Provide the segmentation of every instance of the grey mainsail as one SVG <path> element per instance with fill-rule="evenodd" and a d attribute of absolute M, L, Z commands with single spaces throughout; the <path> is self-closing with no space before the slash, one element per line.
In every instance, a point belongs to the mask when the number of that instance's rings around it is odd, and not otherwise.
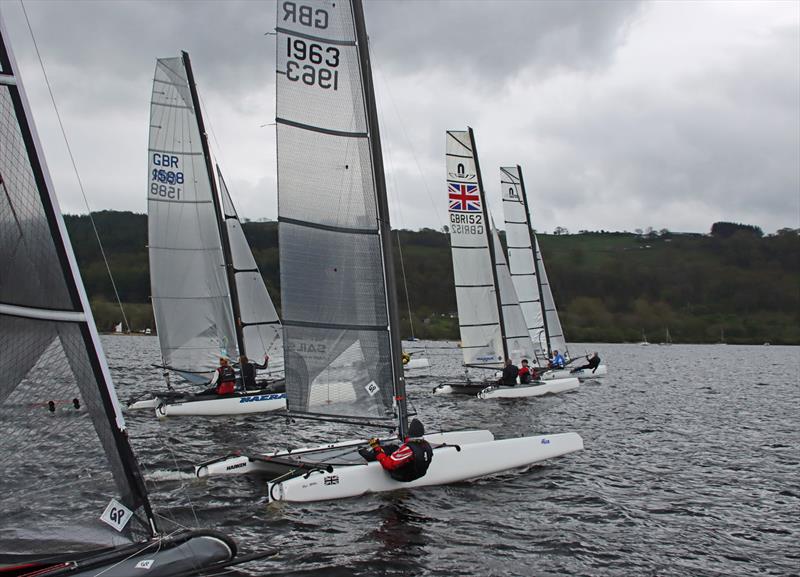
<path fill-rule="evenodd" d="M 153 535 L 155 525 L 140 473 L 127 439 L 125 425 L 93 319 L 34 126 L 4 27 L 0 21 L 0 263 L 0 427 L 0 542 L 4 553 L 52 554 L 56 550 L 82 551 L 127 543 L 137 537 Z M 99 519 L 112 497 L 133 512 L 132 519 L 113 528 Z M 72 502 L 77 494 L 82 498 L 79 508 Z"/>
<path fill-rule="evenodd" d="M 235 357 L 238 352 L 231 299 L 222 247 L 218 213 L 215 207 L 213 175 L 209 172 L 205 157 L 203 140 L 183 58 L 178 57 L 157 60 L 151 104 L 149 148 L 148 208 L 149 252 L 152 300 L 163 361 L 169 367 L 189 371 L 210 370 L 217 366 L 220 356 Z"/>
<path fill-rule="evenodd" d="M 398 419 L 401 436 L 404 432 L 406 411 L 392 263 L 391 239 L 380 141 L 361 1 L 305 2 L 300 12 L 293 3 L 279 3 L 277 22 L 277 118 L 280 260 L 285 359 L 289 411 L 358 422 Z"/>

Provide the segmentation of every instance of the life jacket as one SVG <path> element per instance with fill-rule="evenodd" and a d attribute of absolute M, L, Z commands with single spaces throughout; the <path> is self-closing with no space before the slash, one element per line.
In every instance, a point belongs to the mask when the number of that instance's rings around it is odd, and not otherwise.
<path fill-rule="evenodd" d="M 235 372 L 233 368 L 228 365 L 217 368 L 219 375 L 219 382 L 235 382 L 236 378 Z"/>
<path fill-rule="evenodd" d="M 431 445 L 425 439 L 410 439 L 405 444 L 413 452 L 413 459 L 406 465 L 394 470 L 389 471 L 390 476 L 397 481 L 406 482 L 410 482 L 420 478 L 425 475 L 432 460 L 433 452 Z"/>
<path fill-rule="evenodd" d="M 216 394 L 221 395 L 230 394 L 234 392 L 235 388 L 235 382 L 236 378 L 235 371 L 228 364 L 217 369 L 218 371 L 218 383 L 216 387 Z"/>

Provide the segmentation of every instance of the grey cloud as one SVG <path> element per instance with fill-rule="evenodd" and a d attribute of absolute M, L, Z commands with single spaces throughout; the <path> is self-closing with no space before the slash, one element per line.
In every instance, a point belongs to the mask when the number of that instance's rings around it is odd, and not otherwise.
<path fill-rule="evenodd" d="M 472 0 L 451 0 L 445 1 L 416 0 L 403 2 L 367 2 L 366 13 L 373 48 L 384 64 L 397 74 L 410 73 L 421 68 L 442 69 L 474 85 L 496 84 L 487 89 L 497 88 L 496 83 L 501 82 L 534 65 L 538 74 L 548 74 L 561 68 L 588 70 L 606 65 L 612 60 L 616 48 L 624 41 L 627 26 L 640 10 L 640 2 L 630 1 L 609 2 L 498 0 L 487 2 Z"/>

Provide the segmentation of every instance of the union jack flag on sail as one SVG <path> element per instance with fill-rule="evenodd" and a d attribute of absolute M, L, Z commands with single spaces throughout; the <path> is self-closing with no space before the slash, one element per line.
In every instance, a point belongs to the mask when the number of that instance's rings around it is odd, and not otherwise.
<path fill-rule="evenodd" d="M 465 184 L 448 182 L 449 204 L 449 212 L 481 212 L 481 208 L 479 192 L 477 184 Z"/>

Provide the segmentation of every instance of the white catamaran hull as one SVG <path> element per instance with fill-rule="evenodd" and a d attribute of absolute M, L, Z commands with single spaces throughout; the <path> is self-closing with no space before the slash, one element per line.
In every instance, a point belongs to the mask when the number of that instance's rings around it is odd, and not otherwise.
<path fill-rule="evenodd" d="M 577 378 L 581 381 L 596 379 L 604 377 L 607 373 L 607 367 L 605 364 L 601 364 L 593 371 L 590 369 L 582 369 L 575 372 L 568 368 L 564 369 L 548 371 L 541 375 L 542 380 L 549 380 L 573 377 Z"/>
<path fill-rule="evenodd" d="M 576 378 L 564 378 L 533 385 L 519 385 L 511 387 L 501 386 L 491 386 L 484 389 L 477 394 L 478 398 L 484 400 L 500 398 L 518 398 L 535 397 L 550 394 L 554 394 L 574 390 L 579 387 L 580 381 Z"/>
<path fill-rule="evenodd" d="M 155 413 L 157 417 L 162 418 L 178 416 L 216 416 L 268 412 L 286 408 L 286 393 L 263 394 L 216 398 L 204 400 L 162 400 L 156 399 L 155 406 Z M 149 399 L 140 403 L 151 403 Z M 135 408 L 135 404 L 129 408 Z"/>
<path fill-rule="evenodd" d="M 246 455 L 240 455 L 222 458 L 212 462 L 196 466 L 195 473 L 198 478 L 224 475 L 257 474 L 272 474 L 275 469 L 268 464 L 270 459 L 275 458 L 279 459 L 284 457 L 323 452 L 329 449 L 352 447 L 356 448 L 367 446 L 368 439 L 358 439 L 288 451 L 277 451 L 254 458 Z M 484 443 L 494 440 L 493 434 L 487 430 L 466 430 L 458 431 L 428 434 L 423 437 L 433 445 L 463 445 L 477 443 Z"/>
<path fill-rule="evenodd" d="M 583 449 L 583 441 L 577 433 L 557 434 L 508 439 L 435 448 L 433 460 L 425 476 L 412 482 L 400 482 L 391 478 L 378 462 L 330 468 L 330 471 L 314 470 L 308 474 L 283 481 L 268 484 L 269 501 L 306 502 L 354 497 L 368 493 L 384 492 L 401 489 L 455 483 L 526 467 L 544 460 L 560 456 Z"/>
<path fill-rule="evenodd" d="M 433 394 L 437 395 L 448 394 L 455 394 L 476 396 L 482 399 L 497 398 L 516 398 L 542 396 L 548 394 L 555 394 L 576 389 L 579 385 L 579 380 L 573 377 L 549 380 L 528 385 L 517 385 L 513 387 L 507 387 L 499 386 L 490 381 L 455 383 L 443 383 L 433 388 Z"/>

